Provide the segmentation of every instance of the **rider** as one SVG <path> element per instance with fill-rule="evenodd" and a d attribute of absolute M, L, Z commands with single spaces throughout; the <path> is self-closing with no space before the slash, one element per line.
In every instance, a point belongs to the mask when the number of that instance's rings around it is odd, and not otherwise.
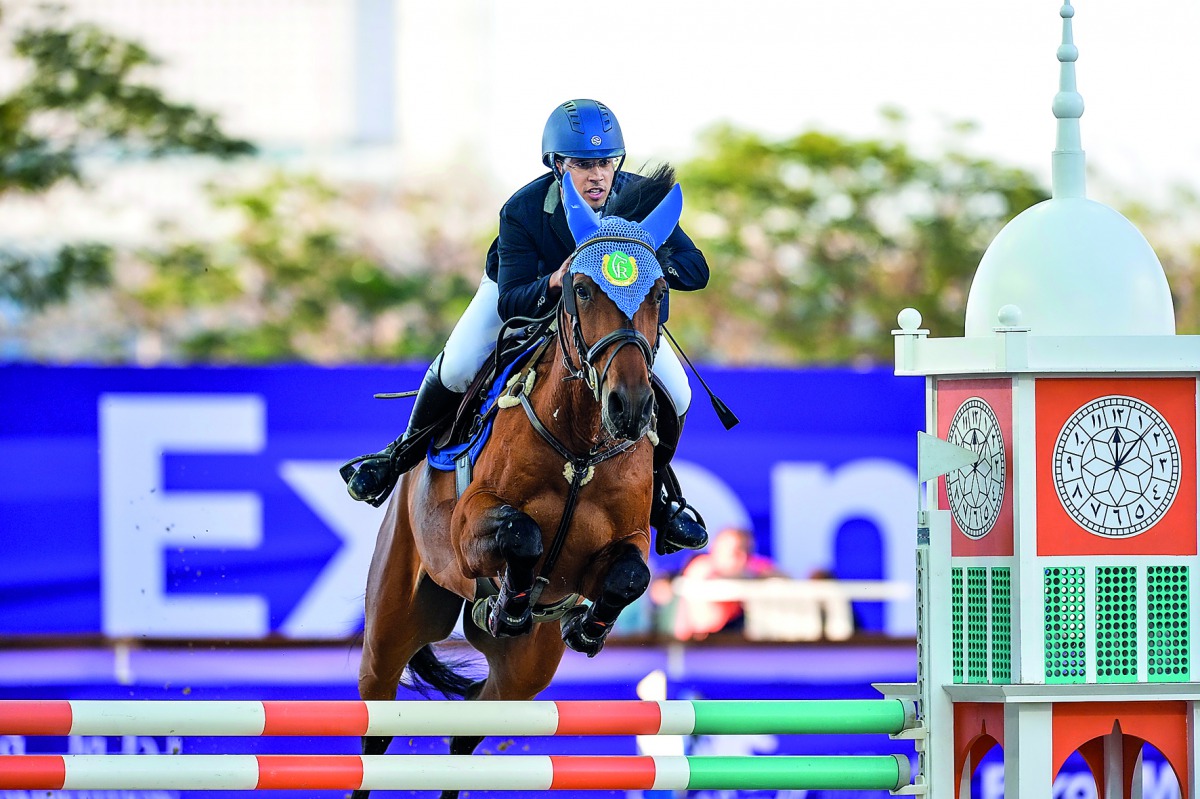
<path fill-rule="evenodd" d="M 365 457 L 346 485 L 352 497 L 378 506 L 386 499 L 399 476 L 424 459 L 430 439 L 443 420 L 457 408 L 474 377 L 494 349 L 503 318 L 543 316 L 558 299 L 574 245 L 562 204 L 560 181 L 569 176 L 582 198 L 601 215 L 610 197 L 643 180 L 639 175 L 620 171 L 626 148 L 616 116 L 604 105 L 590 98 L 569 101 L 555 108 L 544 126 L 541 161 L 551 170 L 519 190 L 501 208 L 499 234 L 490 247 L 480 288 L 430 367 L 418 392 L 406 432 L 381 452 Z M 674 405 L 677 422 L 664 424 L 661 412 L 655 455 L 655 483 L 651 522 L 657 530 L 656 549 L 660 554 L 705 547 L 709 536 L 683 499 L 666 488 L 675 483 L 669 467 L 691 399 L 690 384 L 677 356 L 668 345 L 659 349 L 652 369 Z M 678 225 L 665 243 L 671 255 L 663 270 L 670 289 L 699 290 L 707 284 L 709 272 L 704 256 Z M 664 301 L 659 324 L 666 321 L 668 306 Z"/>

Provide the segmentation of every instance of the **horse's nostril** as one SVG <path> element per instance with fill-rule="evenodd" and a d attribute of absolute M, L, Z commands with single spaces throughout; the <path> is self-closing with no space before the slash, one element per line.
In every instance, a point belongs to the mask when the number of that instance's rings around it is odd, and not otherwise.
<path fill-rule="evenodd" d="M 654 407 L 654 398 L 653 391 L 649 391 L 644 397 L 639 418 L 642 424 L 647 424 L 652 416 Z"/>
<path fill-rule="evenodd" d="M 609 394 L 608 401 L 608 407 L 609 417 L 614 420 L 618 420 L 623 418 L 625 411 L 626 403 L 620 391 L 614 391 Z"/>

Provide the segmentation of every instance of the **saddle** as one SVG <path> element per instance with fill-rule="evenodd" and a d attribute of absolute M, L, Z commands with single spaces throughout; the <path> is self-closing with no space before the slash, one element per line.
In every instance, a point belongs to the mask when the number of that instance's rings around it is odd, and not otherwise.
<path fill-rule="evenodd" d="M 444 471 L 454 470 L 459 473 L 456 480 L 459 495 L 464 490 L 470 479 L 470 470 L 490 435 L 491 424 L 500 399 L 514 375 L 531 362 L 536 361 L 552 339 L 554 331 L 552 324 L 537 327 L 531 335 L 501 340 L 496 350 L 495 356 L 487 361 L 474 378 L 458 408 L 434 437 L 429 446 L 428 463 L 433 468 Z"/>

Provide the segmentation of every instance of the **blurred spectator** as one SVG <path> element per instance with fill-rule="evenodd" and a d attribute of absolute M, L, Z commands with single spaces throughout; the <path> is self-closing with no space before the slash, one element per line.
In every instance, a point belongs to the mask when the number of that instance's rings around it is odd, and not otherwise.
<path fill-rule="evenodd" d="M 684 569 L 681 576 L 690 579 L 757 579 L 786 576 L 769 558 L 754 554 L 754 537 L 748 530 L 732 527 L 721 529 L 714 537 L 708 551 L 693 558 Z M 679 597 L 675 616 L 674 633 L 679 640 L 700 639 L 714 632 L 743 629 L 745 621 L 743 604 L 739 601 L 705 601 L 690 597 Z"/>

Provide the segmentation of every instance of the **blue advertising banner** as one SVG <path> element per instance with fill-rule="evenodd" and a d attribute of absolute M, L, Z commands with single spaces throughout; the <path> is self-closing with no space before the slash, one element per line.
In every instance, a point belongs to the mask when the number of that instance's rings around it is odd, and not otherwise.
<path fill-rule="evenodd" d="M 383 511 L 349 500 L 336 469 L 346 458 L 380 448 L 405 426 L 411 400 L 375 400 L 372 393 L 416 388 L 425 367 L 365 368 L 77 368 L 6 366 L 0 373 L 0 634 L 181 638 L 339 638 L 358 630 L 367 564 Z M 710 529 L 736 524 L 754 530 L 761 550 L 797 578 L 825 569 L 843 578 L 912 579 L 915 500 L 915 432 L 923 427 L 923 382 L 885 371 L 708 369 L 704 377 L 743 420 L 733 431 L 724 430 L 697 390 L 675 465 L 690 499 L 704 513 Z M 864 614 L 865 626 L 910 636 L 915 623 L 911 607 L 891 602 L 886 613 Z M 680 570 L 688 556 L 680 553 L 652 564 L 659 573 Z"/>

